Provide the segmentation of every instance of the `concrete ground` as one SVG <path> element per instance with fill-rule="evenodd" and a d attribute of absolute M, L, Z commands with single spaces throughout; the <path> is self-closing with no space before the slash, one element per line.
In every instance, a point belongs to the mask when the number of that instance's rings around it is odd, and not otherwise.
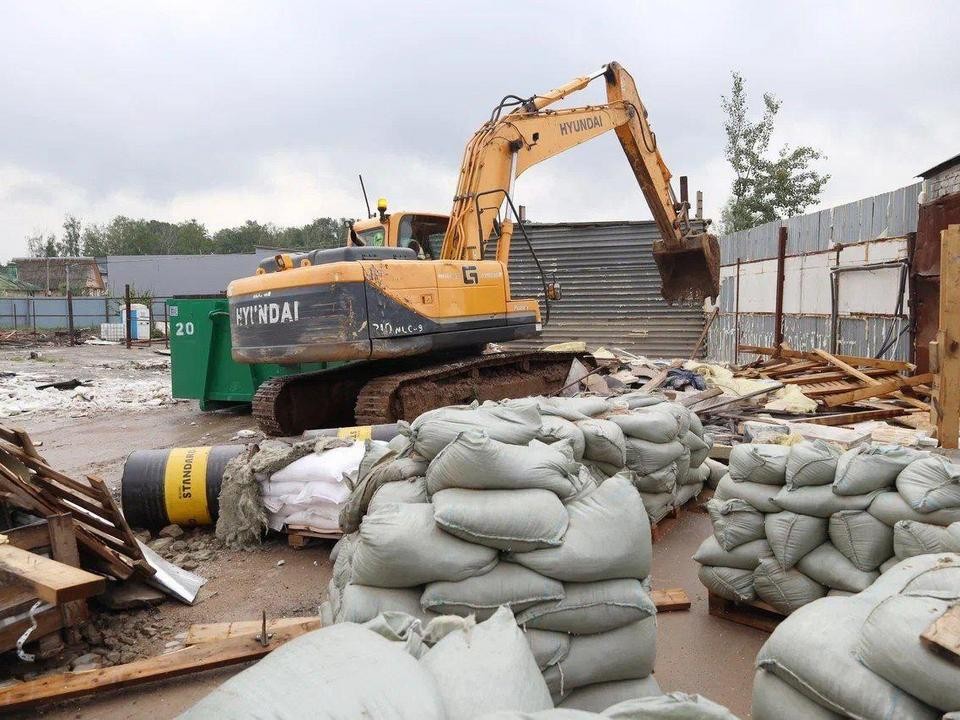
<path fill-rule="evenodd" d="M 663 689 L 698 693 L 725 705 L 739 717 L 749 717 L 754 657 L 767 636 L 763 632 L 709 617 L 705 590 L 699 583 L 691 556 L 711 530 L 707 515 L 685 511 L 662 541 L 654 545 L 653 580 L 654 588 L 684 588 L 694 604 L 689 612 L 662 613 L 659 618 L 656 675 Z M 251 416 L 235 412 L 201 413 L 194 402 L 147 409 L 76 418 L 53 414 L 23 416 L 2 422 L 26 428 L 53 466 L 70 474 L 99 473 L 113 489 L 117 489 L 124 459 L 131 450 L 228 442 L 238 430 L 253 427 Z M 191 608 L 171 601 L 149 612 L 171 637 L 157 637 L 155 652 L 162 652 L 164 642 L 194 623 L 256 619 L 264 608 L 270 617 L 315 614 L 330 575 L 329 542 L 320 542 L 297 552 L 274 540 L 261 550 L 247 553 L 224 552 L 197 570 L 211 580 L 201 593 L 201 601 Z M 228 668 L 71 701 L 13 717 L 92 718 L 107 720 L 163 720 L 176 716 L 241 668 Z M 45 368 L 70 377 L 76 349 L 52 349 L 43 353 L 63 360 L 45 363 Z M 81 347 L 85 364 L 92 354 L 106 350 L 118 363 L 148 357 L 148 351 Z M 11 350 L 0 353 L 2 363 Z"/>

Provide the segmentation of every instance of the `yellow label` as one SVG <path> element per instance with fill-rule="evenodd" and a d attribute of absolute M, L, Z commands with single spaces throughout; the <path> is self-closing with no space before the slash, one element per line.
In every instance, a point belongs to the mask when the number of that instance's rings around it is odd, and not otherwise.
<path fill-rule="evenodd" d="M 208 525 L 212 523 L 206 496 L 206 470 L 210 447 L 173 448 L 169 453 L 166 464 L 164 482 L 165 503 L 168 519 L 171 524 L 191 525 Z"/>
<path fill-rule="evenodd" d="M 343 427 L 339 428 L 337 437 L 346 439 L 361 440 L 367 440 L 372 438 L 372 426 L 357 426 L 355 427 Z"/>

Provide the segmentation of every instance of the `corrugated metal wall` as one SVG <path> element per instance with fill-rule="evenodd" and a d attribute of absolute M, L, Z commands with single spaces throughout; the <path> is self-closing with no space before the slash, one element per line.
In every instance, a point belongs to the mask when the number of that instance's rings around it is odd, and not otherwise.
<path fill-rule="evenodd" d="M 563 300 L 552 304 L 550 323 L 544 327 L 543 336 L 537 341 L 522 341 L 511 345 L 533 347 L 574 340 L 584 341 L 590 349 L 600 346 L 615 347 L 653 358 L 687 356 L 703 331 L 704 315 L 701 303 L 669 304 L 660 296 L 660 279 L 652 254 L 652 244 L 660 235 L 654 222 L 636 222 L 526 224 L 527 232 L 549 281 L 555 276 L 562 286 Z M 509 268 L 513 298 L 543 297 L 540 275 L 518 228 L 513 237 Z"/>

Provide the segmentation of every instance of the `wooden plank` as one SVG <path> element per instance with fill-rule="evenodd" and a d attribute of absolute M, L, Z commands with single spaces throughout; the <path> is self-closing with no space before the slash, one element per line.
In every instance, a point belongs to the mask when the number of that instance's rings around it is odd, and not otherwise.
<path fill-rule="evenodd" d="M 708 613 L 712 616 L 754 628 L 768 633 L 773 631 L 785 616 L 770 606 L 760 601 L 755 601 L 751 603 L 737 603 L 708 592 Z"/>
<path fill-rule="evenodd" d="M 639 392 L 649 392 L 658 388 L 665 382 L 668 376 L 669 367 L 661 370 L 652 378 L 646 383 L 639 388 Z"/>
<path fill-rule="evenodd" d="M 47 521 L 52 559 L 75 568 L 80 568 L 80 560 L 76 537 L 74 533 L 74 523 L 71 515 L 48 516 Z M 74 600 L 61 605 L 61 613 L 65 629 L 65 639 L 71 643 L 79 641 L 79 635 L 75 627 L 90 618 L 89 609 L 85 600 Z"/>
<path fill-rule="evenodd" d="M 865 357 L 842 355 L 835 355 L 836 358 L 847 363 L 896 371 L 915 371 L 915 365 L 903 361 L 885 360 Z M 747 345 L 740 344 L 739 352 L 766 355 L 774 355 L 779 354 L 785 357 L 799 359 L 816 360 L 818 356 L 813 352 L 799 351 L 787 348 L 776 349 L 770 347 Z"/>
<path fill-rule="evenodd" d="M 128 524 L 123 513 L 116 503 L 106 484 L 99 476 L 87 475 L 87 479 L 95 489 L 99 491 L 102 497 L 101 502 L 109 507 L 112 512 L 110 519 L 121 529 L 126 538 L 128 547 L 132 549 L 136 558 L 143 560 L 144 556 L 142 551 L 133 534 L 132 530 Z M 154 574 L 155 571 L 151 570 L 150 575 Z"/>
<path fill-rule="evenodd" d="M 949 225 L 941 234 L 941 267 L 939 309 L 939 329 L 936 336 L 938 345 L 938 391 L 935 399 L 937 418 L 937 436 L 941 446 L 947 448 L 957 448 L 960 435 L 960 225 Z"/>
<path fill-rule="evenodd" d="M 717 386 L 703 391 L 691 394 L 680 396 L 679 403 L 688 408 L 700 402 L 723 394 L 723 390 Z"/>
<path fill-rule="evenodd" d="M 708 453 L 708 457 L 717 460 L 729 460 L 731 449 L 732 451 L 732 446 L 728 444 L 718 443 L 714 443 Z"/>
<path fill-rule="evenodd" d="M 745 394 L 735 398 L 729 398 L 705 407 L 696 408 L 694 411 L 699 414 L 709 413 L 717 409 L 741 402 L 745 400 L 779 390 L 783 387 L 783 383 L 775 382 L 769 386 Z"/>
<path fill-rule="evenodd" d="M 11 583 L 0 587 L 0 619 L 7 618 L 28 611 L 31 606 L 37 601 L 37 597 L 28 589 L 16 584 Z"/>
<path fill-rule="evenodd" d="M 650 594 L 657 608 L 658 612 L 682 611 L 689 610 L 691 606 L 691 602 L 686 592 L 681 588 L 673 588 L 664 590 L 652 590 Z"/>
<path fill-rule="evenodd" d="M 9 710 L 33 707 L 45 702 L 58 701 L 98 692 L 196 673 L 205 670 L 247 662 L 262 657 L 290 640 L 320 627 L 320 622 L 306 622 L 301 625 L 278 630 L 264 647 L 253 636 L 244 636 L 217 642 L 194 645 L 175 652 L 122 665 L 80 672 L 48 675 L 0 690 L 0 707 Z"/>
<path fill-rule="evenodd" d="M 1 531 L 7 538 L 9 543 L 16 547 L 25 550 L 32 550 L 49 546 L 51 541 L 46 519 L 28 525 Z"/>
<path fill-rule="evenodd" d="M 868 385 L 872 385 L 876 386 L 882 384 L 877 380 L 867 375 L 838 357 L 831 354 L 821 349 L 815 349 L 814 353 L 828 362 L 860 380 Z M 915 407 L 919 407 L 923 409 L 929 409 L 929 405 L 919 400 L 907 396 L 900 392 L 896 391 L 889 394 L 893 397 L 902 400 Z"/>
<path fill-rule="evenodd" d="M 184 644 L 188 646 L 197 644 L 213 642 L 260 633 L 262 628 L 262 620 L 252 620 L 218 623 L 192 624 L 188 630 Z M 293 617 L 268 620 L 267 625 L 267 633 L 273 633 L 280 629 L 297 626 L 305 622 L 320 623 L 321 619 L 317 616 L 310 617 Z"/>
<path fill-rule="evenodd" d="M 60 630 L 62 626 L 62 615 L 57 607 L 50 607 L 37 613 L 34 617 L 37 627 L 32 633 L 28 642 L 33 642 Z M 33 624 L 25 611 L 20 618 L 12 622 L 7 622 L 0 625 L 0 653 L 14 649 L 19 638 Z M 4 691 L 0 690 L 0 695 Z"/>
<path fill-rule="evenodd" d="M 103 591 L 105 587 L 105 578 L 42 556 L 8 545 L 0 545 L 0 572 L 24 583 L 32 589 L 39 598 L 56 605 L 72 600 L 87 598 Z"/>
<path fill-rule="evenodd" d="M 822 400 L 827 407 L 834 407 L 870 398 L 883 396 L 905 387 L 913 387 L 931 382 L 933 377 L 932 373 L 926 373 L 906 378 L 898 378 L 885 381 L 881 381 L 863 388 L 826 396 Z"/>
<path fill-rule="evenodd" d="M 845 372 L 833 370 L 824 370 L 826 371 L 817 372 L 796 376 L 778 379 L 785 384 L 794 384 L 803 385 L 840 380 L 848 377 Z M 891 375 L 891 371 L 884 369 L 864 369 L 864 374 L 883 380 L 888 379 Z"/>
<path fill-rule="evenodd" d="M 920 638 L 924 645 L 959 665 L 960 665 L 960 605 L 954 605 L 935 621 L 921 634 Z"/>
<path fill-rule="evenodd" d="M 883 420 L 893 418 L 902 415 L 908 411 L 902 408 L 890 408 L 888 409 L 878 409 L 828 415 L 804 417 L 803 422 L 810 424 L 825 425 L 829 426 L 846 425 L 869 420 Z"/>

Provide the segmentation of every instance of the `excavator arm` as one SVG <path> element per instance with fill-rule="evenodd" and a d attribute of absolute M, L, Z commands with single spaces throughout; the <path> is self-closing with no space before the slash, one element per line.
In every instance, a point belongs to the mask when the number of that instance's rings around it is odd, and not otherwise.
<path fill-rule="evenodd" d="M 663 161 L 632 78 L 618 63 L 612 62 L 596 75 L 577 78 L 562 87 L 520 102 L 515 110 L 500 117 L 503 102 L 468 143 L 461 167 L 457 191 L 441 253 L 445 260 L 481 260 L 484 246 L 493 234 L 505 200 L 511 208 L 514 180 L 529 167 L 614 129 L 659 228 L 662 239 L 654 245 L 654 255 L 661 275 L 663 296 L 668 299 L 715 297 L 718 293 L 719 253 L 716 237 L 691 231 L 685 203 L 677 203 L 670 187 L 670 173 Z M 583 88 L 601 75 L 605 78 L 608 100 L 607 104 L 549 111 L 548 106 Z M 503 263 L 508 262 L 513 224 L 509 211 L 498 232 L 496 258 Z"/>

